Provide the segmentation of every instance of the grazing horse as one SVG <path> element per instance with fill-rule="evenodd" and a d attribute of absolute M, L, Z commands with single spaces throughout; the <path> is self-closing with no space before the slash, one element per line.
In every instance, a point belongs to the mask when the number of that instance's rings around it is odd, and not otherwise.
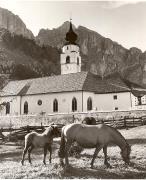
<path fill-rule="evenodd" d="M 25 155 L 27 152 L 28 150 L 28 158 L 30 165 L 31 163 L 31 161 L 30 154 L 33 149 L 37 147 L 43 147 L 44 149 L 44 157 L 43 162 L 46 166 L 46 161 L 45 161 L 47 153 L 47 149 L 50 153 L 50 158 L 49 160 L 51 164 L 51 160 L 52 148 L 51 146 L 53 142 L 53 138 L 55 137 L 59 137 L 60 136 L 60 132 L 57 126 L 56 125 L 52 125 L 50 126 L 41 134 L 40 134 L 36 132 L 32 132 L 26 135 L 25 138 L 25 146 L 23 152 L 22 158 L 21 162 L 23 166 L 24 162 Z"/>
<path fill-rule="evenodd" d="M 81 122 L 84 124 L 92 125 L 96 125 L 96 121 L 94 117 L 85 117 L 83 121 Z"/>
<path fill-rule="evenodd" d="M 107 147 L 109 143 L 113 143 L 119 146 L 121 150 L 121 155 L 123 159 L 126 164 L 129 164 L 130 160 L 130 154 L 131 150 L 129 145 L 119 131 L 118 131 L 114 128 L 104 124 L 94 125 L 88 125 L 75 123 L 64 126 L 62 130 L 61 141 L 59 152 L 58 154 L 60 158 L 60 161 L 61 165 L 64 165 L 63 160 L 64 157 L 65 159 L 65 165 L 67 166 L 69 165 L 68 156 L 68 152 L 71 145 L 75 140 L 81 147 L 86 148 L 95 148 L 95 150 L 92 161 L 91 162 L 91 168 L 93 168 L 94 161 L 99 152 L 102 148 L 105 156 L 104 164 L 108 167 L 110 166 L 110 165 L 107 160 Z"/>

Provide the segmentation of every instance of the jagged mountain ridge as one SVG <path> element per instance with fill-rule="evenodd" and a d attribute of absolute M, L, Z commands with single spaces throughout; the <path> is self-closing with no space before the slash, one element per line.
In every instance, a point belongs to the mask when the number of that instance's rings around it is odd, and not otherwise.
<path fill-rule="evenodd" d="M 53 48 L 49 46 L 40 46 L 36 44 L 34 36 L 32 32 L 28 29 L 24 23 L 19 17 L 8 10 L 3 8 L 0 8 L 0 86 L 1 88 L 10 80 L 22 79 L 33 78 L 52 75 L 53 74 L 60 74 L 60 62 L 59 60 L 60 52 L 57 48 Z"/>
<path fill-rule="evenodd" d="M 4 28 L 10 31 L 10 32 L 18 35 L 22 35 L 27 38 L 32 39 L 34 38 L 34 36 L 32 32 L 28 29 L 27 28 L 23 21 L 20 19 L 18 15 L 14 15 L 13 13 L 6 9 L 2 8 L 0 8 L 0 28 Z"/>
<path fill-rule="evenodd" d="M 42 76 L 60 73 L 60 66 L 59 55 L 61 52 L 61 48 L 65 42 L 65 35 L 69 28 L 69 22 L 65 22 L 64 24 L 59 27 L 52 30 L 47 29 L 41 29 L 38 35 L 35 39 L 36 43 L 34 41 L 34 37 L 31 31 L 26 28 L 26 26 L 20 18 L 9 11 L 5 9 L 0 8 L 0 61 L 0 74 L 13 79 L 21 79 Z M 82 61 L 82 70 L 88 70 L 103 77 L 116 72 L 120 73 L 123 77 L 131 81 L 135 82 L 139 84 L 144 83 L 146 84 L 146 52 L 142 53 L 139 49 L 135 48 L 127 49 L 109 39 L 102 36 L 96 32 L 82 26 L 79 26 L 77 29 L 74 25 L 73 28 L 78 35 L 78 44 L 80 45 Z M 28 70 L 28 75 L 26 72 L 24 77 L 20 74 L 25 70 Z M 3 30 L 5 29 L 9 31 Z M 11 33 L 7 32 L 10 31 Z"/>
<path fill-rule="evenodd" d="M 75 28 L 75 26 L 73 26 L 74 31 L 78 34 L 78 39 L 77 43 L 79 44 L 81 52 L 82 60 L 82 70 L 89 70 L 94 73 L 99 75 L 106 76 L 112 73 L 118 72 L 119 73 L 125 78 L 131 81 L 141 84 L 146 82 L 144 67 L 144 66 L 146 62 L 146 52 L 142 53 L 142 52 L 139 48 L 133 47 L 129 49 L 127 49 L 115 42 L 109 39 L 102 36 L 96 32 L 82 26 Z M 36 38 L 37 43 L 43 45 L 49 45 L 54 47 L 61 48 L 65 42 L 65 35 L 69 28 L 69 22 L 66 22 L 61 26 L 52 30 L 45 29 L 41 29 Z"/>

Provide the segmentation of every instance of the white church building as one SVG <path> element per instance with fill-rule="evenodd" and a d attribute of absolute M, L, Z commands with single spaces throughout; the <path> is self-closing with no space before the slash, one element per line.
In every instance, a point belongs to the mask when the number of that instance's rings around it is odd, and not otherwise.
<path fill-rule="evenodd" d="M 4 107 L 0 111 L 0 115 L 10 115 L 39 114 L 44 113 L 44 114 L 67 113 L 77 112 L 110 111 L 120 111 L 136 109 L 146 109 L 146 95 L 145 97 L 146 90 L 139 86 L 130 86 L 119 76 L 113 76 L 106 78 L 102 79 L 102 78 L 89 72 L 81 71 L 81 63 L 80 48 L 76 43 L 77 37 L 76 33 L 72 30 L 72 23 L 70 22 L 69 30 L 66 35 L 66 43 L 62 49 L 62 53 L 60 57 L 61 75 L 52 76 L 33 79 L 23 80 L 10 81 L 2 90 L 0 94 L 0 104 L 4 104 Z"/>

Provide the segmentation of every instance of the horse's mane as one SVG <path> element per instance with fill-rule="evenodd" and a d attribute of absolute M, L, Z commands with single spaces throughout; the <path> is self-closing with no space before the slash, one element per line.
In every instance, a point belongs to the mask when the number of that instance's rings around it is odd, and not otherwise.
<path fill-rule="evenodd" d="M 115 128 L 111 126 L 107 125 L 105 126 L 107 126 L 117 133 L 118 134 L 119 134 L 122 139 L 124 139 L 125 142 L 128 147 L 130 147 L 127 141 L 123 135 Z"/>
<path fill-rule="evenodd" d="M 43 134 L 47 135 L 52 133 L 53 129 L 53 128 L 54 127 L 51 126 L 47 127 L 45 131 L 44 130 Z"/>

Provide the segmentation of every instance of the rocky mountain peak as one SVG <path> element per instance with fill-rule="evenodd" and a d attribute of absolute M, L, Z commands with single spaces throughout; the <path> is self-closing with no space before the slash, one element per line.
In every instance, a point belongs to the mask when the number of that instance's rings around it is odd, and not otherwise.
<path fill-rule="evenodd" d="M 25 37 L 30 39 L 34 38 L 34 36 L 32 32 L 28 29 L 27 29 L 25 24 L 24 23 L 19 17 L 18 15 L 14 15 L 13 13 L 6 9 L 2 8 L 0 8 L 0 28 L 4 28 L 8 30 L 12 33 L 19 35 L 23 35 Z"/>
<path fill-rule="evenodd" d="M 146 73 L 144 72 L 146 68 L 144 68 L 146 63 L 146 53 L 142 53 L 142 52 L 139 48 L 133 47 L 129 49 L 124 48 L 124 47 L 116 42 L 115 42 L 108 38 L 104 37 L 98 33 L 85 27 L 81 26 L 80 25 L 77 29 L 74 25 L 73 27 L 78 36 L 77 44 L 78 43 L 79 44 L 82 58 L 82 70 L 88 70 L 103 77 L 109 75 L 109 74 L 118 72 L 121 76 L 128 79 L 129 80 L 140 84 L 144 82 L 143 80 L 146 79 Z M 49 45 L 54 47 L 61 48 L 66 40 L 64 38 L 69 28 L 69 21 L 65 22 L 59 27 L 52 30 L 41 30 L 36 38 L 37 41 L 42 45 Z"/>

